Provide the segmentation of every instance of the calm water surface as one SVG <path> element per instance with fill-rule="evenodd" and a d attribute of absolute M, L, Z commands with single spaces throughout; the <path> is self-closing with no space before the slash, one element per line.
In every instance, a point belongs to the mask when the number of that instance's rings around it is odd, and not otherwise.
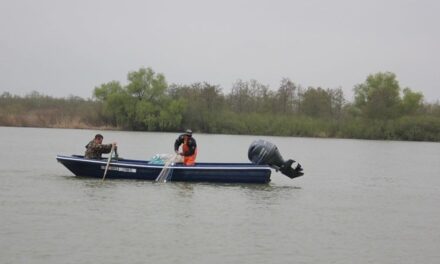
<path fill-rule="evenodd" d="M 120 157 L 147 159 L 158 153 L 171 153 L 176 133 L 149 133 L 56 129 L 14 128 L 0 127 L 0 263 L 248 263 L 440 263 L 440 143 L 430 143 L 243 136 L 194 134 L 199 146 L 198 161 L 231 162 L 247 162 L 247 148 L 254 139 L 263 138 L 276 144 L 284 157 L 296 159 L 304 166 L 306 175 L 293 180 L 274 172 L 271 183 L 266 185 L 187 183 L 154 183 L 146 181 L 116 180 L 101 181 L 94 179 L 77 178 L 55 160 L 56 154 L 82 154 L 86 143 L 98 132 L 104 133 L 104 142 L 118 141 Z"/>

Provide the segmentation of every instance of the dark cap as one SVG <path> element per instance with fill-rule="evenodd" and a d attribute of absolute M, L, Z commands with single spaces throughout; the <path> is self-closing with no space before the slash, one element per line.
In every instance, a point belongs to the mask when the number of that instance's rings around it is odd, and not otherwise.
<path fill-rule="evenodd" d="M 191 129 L 187 129 L 185 132 L 185 135 L 192 136 L 192 130 Z"/>
<path fill-rule="evenodd" d="M 95 140 L 96 139 L 100 138 L 103 139 L 103 136 L 100 134 L 96 134 L 95 136 Z"/>

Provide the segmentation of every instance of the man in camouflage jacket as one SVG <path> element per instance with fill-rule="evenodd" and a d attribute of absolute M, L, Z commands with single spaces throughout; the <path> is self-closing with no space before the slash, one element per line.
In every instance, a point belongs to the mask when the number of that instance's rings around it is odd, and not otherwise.
<path fill-rule="evenodd" d="M 103 138 L 102 134 L 97 134 L 93 140 L 92 140 L 86 145 L 85 158 L 94 159 L 99 159 L 103 158 L 101 157 L 103 153 L 110 153 L 111 151 L 112 146 L 114 146 L 115 151 L 117 147 L 115 142 L 111 144 L 102 144 Z"/>

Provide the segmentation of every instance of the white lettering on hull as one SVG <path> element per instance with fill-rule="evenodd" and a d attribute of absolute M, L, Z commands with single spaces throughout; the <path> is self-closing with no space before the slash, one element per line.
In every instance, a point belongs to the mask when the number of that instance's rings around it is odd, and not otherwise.
<path fill-rule="evenodd" d="M 129 168 L 113 166 L 109 166 L 108 169 L 108 170 L 115 171 L 127 172 L 132 173 L 136 173 L 137 169 L 133 168 Z M 104 170 L 105 170 L 105 166 L 101 166 L 101 169 Z"/>

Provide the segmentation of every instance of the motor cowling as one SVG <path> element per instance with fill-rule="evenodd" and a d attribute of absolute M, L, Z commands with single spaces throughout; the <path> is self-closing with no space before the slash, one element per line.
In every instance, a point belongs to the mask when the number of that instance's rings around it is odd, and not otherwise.
<path fill-rule="evenodd" d="M 301 165 L 298 162 L 294 170 L 292 167 L 292 165 L 295 161 L 291 159 L 285 161 L 282 157 L 276 145 L 262 139 L 253 141 L 249 147 L 248 152 L 248 157 L 251 162 L 255 164 L 262 165 L 267 165 L 273 168 L 282 172 L 282 173 L 290 178 L 295 178 L 304 175 Z"/>

